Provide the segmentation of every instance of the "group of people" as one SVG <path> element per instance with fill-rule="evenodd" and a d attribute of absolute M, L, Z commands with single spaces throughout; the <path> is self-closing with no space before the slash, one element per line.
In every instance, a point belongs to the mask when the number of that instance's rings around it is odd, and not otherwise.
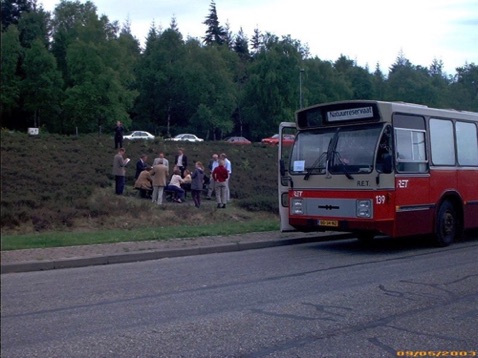
<path fill-rule="evenodd" d="M 151 201 L 158 205 L 162 205 L 165 191 L 171 193 L 174 201 L 181 204 L 185 199 L 186 190 L 190 190 L 194 204 L 198 209 L 201 205 L 201 195 L 207 182 L 209 185 L 206 198 L 211 200 L 214 191 L 218 208 L 225 208 L 227 203 L 230 199 L 229 180 L 232 169 L 231 163 L 227 158 L 225 153 L 213 155 L 208 167 L 210 174 L 210 178 L 206 175 L 204 166 L 200 161 L 195 162 L 194 170 L 188 171 L 188 159 L 183 149 L 179 149 L 174 161 L 173 173 L 169 179 L 169 162 L 161 151 L 150 167 L 147 162 L 148 158 L 146 154 L 141 155 L 136 165 L 135 183 L 134 187 L 139 190 L 143 198 L 151 197 Z M 113 174 L 115 178 L 115 193 L 119 195 L 123 194 L 125 185 L 125 168 L 130 159 L 125 157 L 125 149 L 121 147 L 113 159 Z"/>

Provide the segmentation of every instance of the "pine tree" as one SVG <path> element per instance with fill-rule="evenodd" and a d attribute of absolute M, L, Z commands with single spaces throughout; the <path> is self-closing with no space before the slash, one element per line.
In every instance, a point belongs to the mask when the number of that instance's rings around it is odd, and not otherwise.
<path fill-rule="evenodd" d="M 211 45 L 215 44 L 220 45 L 224 44 L 226 35 L 225 30 L 220 26 L 218 18 L 216 9 L 216 5 L 214 1 L 211 1 L 210 8 L 210 12 L 203 23 L 209 28 L 206 31 L 206 35 L 204 38 L 203 43 L 207 45 Z"/>
<path fill-rule="evenodd" d="M 258 28 L 256 28 L 255 27 L 253 36 L 251 40 L 252 52 L 253 54 L 257 54 L 259 51 L 263 43 L 263 37 Z"/>
<path fill-rule="evenodd" d="M 235 39 L 233 49 L 238 55 L 241 59 L 246 59 L 250 58 L 250 56 L 248 44 L 248 39 L 246 35 L 244 33 L 242 27 L 241 27 L 239 32 Z"/>

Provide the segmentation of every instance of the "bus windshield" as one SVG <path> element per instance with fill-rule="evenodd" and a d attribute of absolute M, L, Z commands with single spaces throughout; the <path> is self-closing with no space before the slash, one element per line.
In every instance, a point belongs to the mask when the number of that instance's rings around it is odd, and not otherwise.
<path fill-rule="evenodd" d="M 384 124 L 374 124 L 372 125 L 366 125 L 341 127 L 325 128 L 303 131 L 299 131 L 291 154 L 290 169 L 290 174 L 303 174 L 306 180 L 312 175 L 329 173 L 346 175 L 350 180 L 352 178 L 351 174 L 364 173 L 370 173 L 373 168 L 375 150 Z"/>

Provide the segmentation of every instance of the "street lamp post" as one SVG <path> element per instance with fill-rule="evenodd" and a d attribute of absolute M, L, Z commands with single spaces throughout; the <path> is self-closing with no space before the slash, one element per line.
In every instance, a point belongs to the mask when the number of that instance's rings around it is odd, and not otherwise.
<path fill-rule="evenodd" d="M 304 69 L 302 68 L 300 69 L 299 80 L 299 95 L 300 109 L 303 108 L 303 100 L 302 83 L 302 74 L 304 73 Z"/>

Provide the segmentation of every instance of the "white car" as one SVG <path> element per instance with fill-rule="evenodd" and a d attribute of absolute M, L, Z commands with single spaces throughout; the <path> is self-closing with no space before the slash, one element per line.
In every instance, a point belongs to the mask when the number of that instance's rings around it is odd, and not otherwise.
<path fill-rule="evenodd" d="M 131 134 L 123 136 L 123 139 L 134 140 L 142 139 L 143 140 L 153 140 L 155 139 L 154 135 L 150 134 L 149 132 L 143 131 L 135 131 L 131 133 Z"/>
<path fill-rule="evenodd" d="M 175 141 L 181 141 L 198 142 L 202 142 L 205 140 L 201 138 L 199 138 L 193 134 L 179 134 L 174 137 L 166 140 Z"/>

